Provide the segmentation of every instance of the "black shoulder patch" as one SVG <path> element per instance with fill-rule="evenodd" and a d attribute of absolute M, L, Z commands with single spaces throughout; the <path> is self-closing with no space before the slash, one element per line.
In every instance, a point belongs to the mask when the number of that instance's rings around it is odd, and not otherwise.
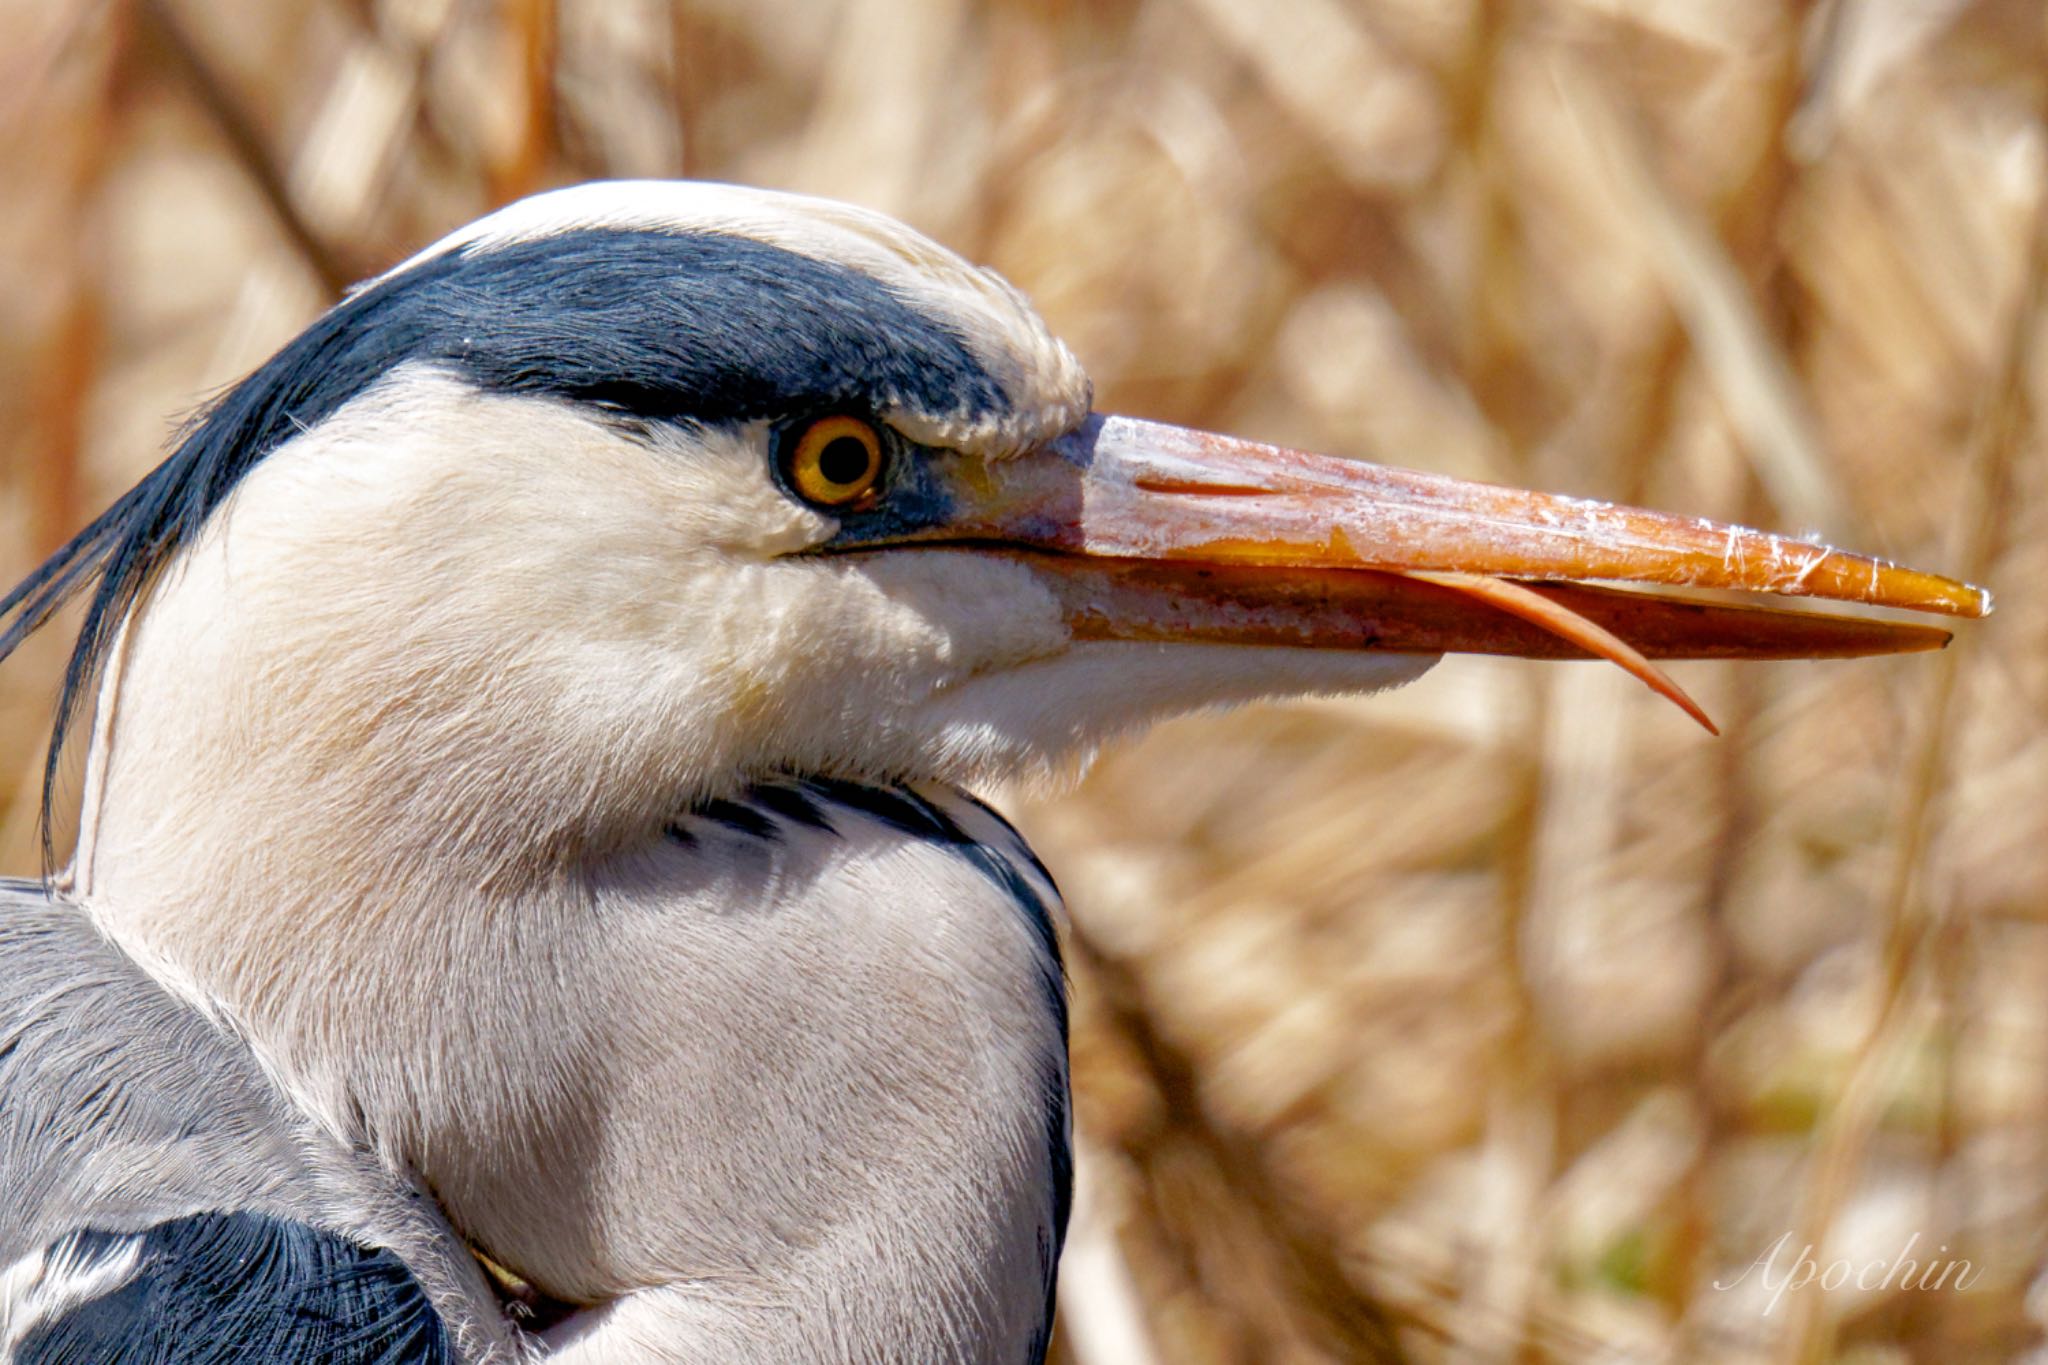
<path fill-rule="evenodd" d="M 819 777 L 804 779 L 804 785 L 828 802 L 859 811 L 914 838 L 948 845 L 964 842 L 967 836 L 938 812 L 900 787 L 872 785 L 845 779 Z"/>
<path fill-rule="evenodd" d="M 754 787 L 749 794 L 750 800 L 778 817 L 791 823 L 826 832 L 836 832 L 825 814 L 811 797 L 798 786 L 770 784 Z"/>
<path fill-rule="evenodd" d="M 688 813 L 717 823 L 748 837 L 772 842 L 781 839 L 781 831 L 774 819 L 749 805 L 722 799 L 714 799 L 700 803 Z"/>
<path fill-rule="evenodd" d="M 1009 413 L 1009 398 L 956 331 L 858 270 L 734 235 L 592 228 L 504 244 L 453 250 L 354 294 L 329 311 L 197 418 L 166 460 L 0 601 L 0 659 L 76 593 L 96 583 L 60 695 L 44 783 L 45 857 L 59 751 L 123 614 L 152 576 L 193 538 L 246 472 L 294 434 L 316 424 L 408 361 L 442 365 L 488 391 L 561 397 L 641 420 L 718 423 L 798 416 L 836 407 L 872 411 L 898 407 L 935 416 L 982 417 Z"/>
<path fill-rule="evenodd" d="M 73 1234 L 49 1250 L 48 1258 L 87 1268 L 133 1257 L 133 1267 L 103 1291 L 33 1325 L 14 1350 L 16 1365 L 311 1365 L 447 1365 L 454 1357 L 444 1326 L 419 1285 L 394 1255 L 294 1222 L 246 1212 L 201 1214 L 167 1222 L 131 1236 L 92 1231 Z"/>

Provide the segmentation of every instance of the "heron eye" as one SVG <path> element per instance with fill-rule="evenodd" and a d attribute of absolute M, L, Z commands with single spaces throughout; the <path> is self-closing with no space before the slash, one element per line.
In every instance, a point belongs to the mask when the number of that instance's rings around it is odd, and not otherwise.
<path fill-rule="evenodd" d="M 792 490 L 804 500 L 823 507 L 843 508 L 869 498 L 879 483 L 884 468 L 884 449 L 881 436 L 873 425 L 853 416 L 837 415 L 816 420 L 803 430 L 791 448 L 787 466 L 787 481 Z"/>

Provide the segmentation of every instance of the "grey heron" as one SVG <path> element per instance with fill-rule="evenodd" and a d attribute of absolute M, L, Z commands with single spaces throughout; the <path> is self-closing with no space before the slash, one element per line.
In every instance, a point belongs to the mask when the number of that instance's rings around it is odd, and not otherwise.
<path fill-rule="evenodd" d="M 164 462 L 0 603 L 6 652 L 76 594 L 87 608 L 57 711 L 44 796 L 47 827 L 67 739 L 85 751 L 76 847 L 64 870 L 0 896 L 0 1360 L 1031 1361 L 1043 1356 L 1069 1195 L 1066 1018 L 1056 887 L 1013 828 L 968 792 L 994 779 L 1057 778 L 1100 742 L 1173 713 L 1261 698 L 1367 692 L 1409 681 L 1450 650 L 1613 659 L 1669 691 L 1651 657 L 1804 657 L 1935 648 L 1932 627 L 1672 599 L 1588 580 L 1743 588 L 1979 616 L 1989 598 L 1967 584 L 1707 521 L 1449 480 L 1096 413 L 1085 371 L 1010 286 L 881 215 L 792 195 L 692 183 L 609 183 L 553 192 L 502 209 L 357 289 L 193 421 Z M 550 1311 L 516 1322 L 499 1304 L 513 1278 Z"/>

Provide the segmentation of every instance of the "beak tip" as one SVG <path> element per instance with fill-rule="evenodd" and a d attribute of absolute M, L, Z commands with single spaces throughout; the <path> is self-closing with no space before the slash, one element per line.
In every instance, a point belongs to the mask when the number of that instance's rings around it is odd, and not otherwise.
<path fill-rule="evenodd" d="M 1995 609 L 1994 597 L 1990 590 L 1972 583 L 1944 578 L 1933 578 L 1931 585 L 1906 595 L 1902 600 L 1881 604 L 1899 606 L 1912 610 L 1932 611 L 1968 619 L 1981 619 L 1992 614 Z"/>

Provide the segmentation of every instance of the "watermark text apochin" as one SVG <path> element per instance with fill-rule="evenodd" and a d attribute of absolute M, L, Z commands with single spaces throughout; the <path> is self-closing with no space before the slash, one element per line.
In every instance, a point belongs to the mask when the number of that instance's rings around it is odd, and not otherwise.
<path fill-rule="evenodd" d="M 1895 1255 L 1859 1260 L 1842 1256 L 1821 1262 L 1810 1244 L 1793 1249 L 1793 1233 L 1788 1231 L 1738 1274 L 1713 1281 L 1715 1290 L 1733 1290 L 1754 1274 L 1770 1297 L 1762 1312 L 1767 1316 L 1777 1309 L 1786 1293 L 1815 1285 L 1830 1291 L 1852 1286 L 1863 1292 L 1956 1290 L 1967 1289 L 1982 1273 L 1967 1258 L 1947 1257 L 1948 1245 L 1942 1244 L 1932 1256 L 1921 1258 L 1913 1256 L 1921 1235 L 1914 1232 Z"/>

